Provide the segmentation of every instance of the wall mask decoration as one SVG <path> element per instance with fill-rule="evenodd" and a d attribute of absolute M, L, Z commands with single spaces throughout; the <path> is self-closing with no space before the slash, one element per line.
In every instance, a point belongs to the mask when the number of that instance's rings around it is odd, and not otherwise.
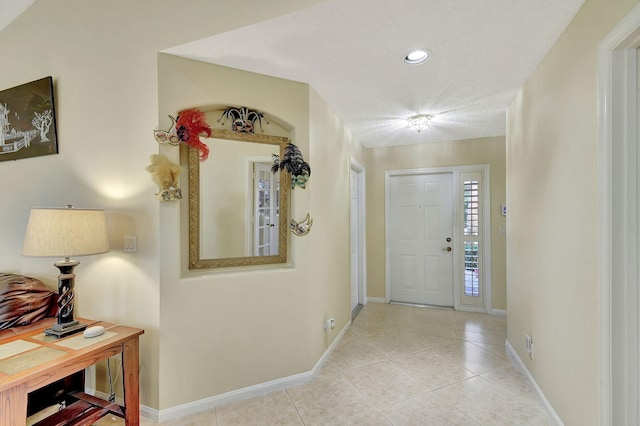
<path fill-rule="evenodd" d="M 172 162 L 165 156 L 161 154 L 155 154 L 150 156 L 151 164 L 146 169 L 151 175 L 152 181 L 159 187 L 159 193 L 155 195 L 159 199 L 163 201 L 177 200 L 182 198 L 181 190 L 178 186 L 178 176 L 183 170 L 181 166 Z"/>
<path fill-rule="evenodd" d="M 164 144 L 178 145 L 184 143 L 193 148 L 198 149 L 200 161 L 204 161 L 208 158 L 209 152 L 209 147 L 200 140 L 200 136 L 211 137 L 211 127 L 206 121 L 206 115 L 198 109 L 194 108 L 181 110 L 175 120 L 171 115 L 172 124 L 168 131 L 160 130 L 154 130 L 154 137 L 159 143 Z"/>
<path fill-rule="evenodd" d="M 267 125 L 269 123 L 264 116 L 264 114 L 250 109 L 246 107 L 230 107 L 225 110 L 217 121 L 220 125 L 224 125 L 227 119 L 231 119 L 232 121 L 231 127 L 233 132 L 255 133 L 255 122 L 257 121 L 260 127 L 260 131 L 264 133 L 262 126 L 262 120 L 264 119 Z"/>
<path fill-rule="evenodd" d="M 52 76 L 4 90 L 0 91 L 0 161 L 6 161 L 58 153 Z"/>
<path fill-rule="evenodd" d="M 310 166 L 303 158 L 300 150 L 296 145 L 289 143 L 285 148 L 283 159 L 276 155 L 273 156 L 273 161 L 272 172 L 276 172 L 279 170 L 285 170 L 291 174 L 291 189 L 294 189 L 296 185 L 304 189 L 311 173 Z"/>
<path fill-rule="evenodd" d="M 179 145 L 181 142 L 176 132 L 175 125 L 176 120 L 172 115 L 168 115 L 172 122 L 171 127 L 167 130 L 154 130 L 154 136 L 157 142 L 161 144 L 167 144 L 175 146 Z"/>
<path fill-rule="evenodd" d="M 309 233 L 311 229 L 313 222 L 308 212 L 304 221 L 298 222 L 294 221 L 296 220 L 291 220 L 289 228 L 291 232 L 298 236 L 303 236 Z"/>

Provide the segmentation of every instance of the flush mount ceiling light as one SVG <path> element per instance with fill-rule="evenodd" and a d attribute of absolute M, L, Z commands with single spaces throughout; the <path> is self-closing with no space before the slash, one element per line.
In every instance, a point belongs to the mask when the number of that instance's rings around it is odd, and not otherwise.
<path fill-rule="evenodd" d="M 424 129 L 429 126 L 432 116 L 424 114 L 415 115 L 407 119 L 409 127 L 415 130 L 419 133 Z"/>
<path fill-rule="evenodd" d="M 425 62 L 429 56 L 429 52 L 425 49 L 415 49 L 408 52 L 404 57 L 404 62 L 408 64 L 419 64 Z"/>

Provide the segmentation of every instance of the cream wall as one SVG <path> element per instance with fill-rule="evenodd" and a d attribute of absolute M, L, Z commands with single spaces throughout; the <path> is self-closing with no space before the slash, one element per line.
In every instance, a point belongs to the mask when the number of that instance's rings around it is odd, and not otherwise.
<path fill-rule="evenodd" d="M 372 149 L 367 152 L 367 209 L 367 265 L 368 297 L 385 299 L 385 171 L 393 170 L 455 166 L 477 164 L 490 164 L 491 196 L 492 287 L 492 309 L 506 310 L 505 236 L 499 234 L 500 226 L 505 226 L 505 219 L 500 213 L 500 205 L 505 203 L 505 137 L 494 137 L 469 140 L 439 142 L 420 145 L 411 145 Z"/>
<path fill-rule="evenodd" d="M 566 425 L 598 423 L 598 380 L 597 201 L 596 54 L 598 42 L 637 4 L 637 0 L 589 0 L 509 108 L 506 166 L 508 296 L 504 289 L 505 271 L 497 262 L 505 251 L 504 238 L 499 235 L 500 175 L 499 155 L 505 143 L 502 137 L 363 151 L 324 101 L 309 86 L 193 63 L 157 53 L 167 48 L 322 2 L 311 0 L 238 1 L 231 7 L 220 1 L 193 0 L 176 10 L 176 2 L 163 0 L 41 0 L 0 33 L 0 46 L 5 64 L 0 70 L 0 88 L 7 88 L 49 75 L 54 76 L 60 154 L 1 163 L 0 270 L 39 276 L 55 287 L 53 259 L 22 258 L 19 254 L 31 205 L 105 207 L 113 250 L 107 255 L 81 258 L 77 282 L 79 314 L 143 327 L 146 331 L 141 341 L 141 396 L 143 405 L 160 410 L 310 369 L 348 320 L 348 159 L 351 154 L 367 167 L 368 296 L 384 297 L 384 170 L 490 163 L 492 180 L 493 309 L 509 309 L 509 339 Z M 308 237 L 291 237 L 292 264 L 262 272 L 191 272 L 186 269 L 185 203 L 161 203 L 152 196 L 156 189 L 145 170 L 151 155 L 159 150 L 175 158 L 176 152 L 156 145 L 150 130 L 166 127 L 167 115 L 184 106 L 226 103 L 245 104 L 274 113 L 293 127 L 295 140 L 312 166 L 309 189 L 293 191 L 292 218 L 301 219 L 309 212 L 315 223 Z M 138 235 L 138 253 L 126 255 L 122 250 L 123 235 Z M 523 334 L 530 333 L 535 341 L 535 360 L 528 360 L 522 348 Z M 320 325 L 325 316 L 335 316 L 338 328 L 326 336 Z M 160 76 L 178 84 L 170 89 L 158 83 Z"/>
<path fill-rule="evenodd" d="M 162 234 L 160 320 L 163 337 L 160 342 L 161 408 L 184 404 L 242 388 L 310 371 L 350 318 L 349 301 L 348 210 L 349 206 L 348 157 L 361 150 L 336 116 L 308 85 L 255 74 L 167 55 L 159 55 L 160 117 L 187 107 L 205 108 L 213 104 L 245 106 L 261 111 L 290 126 L 290 136 L 311 166 L 312 174 L 305 190 L 297 188 L 291 192 L 291 218 L 302 220 L 308 211 L 315 221 L 311 233 L 301 238 L 290 235 L 290 264 L 236 270 L 188 271 L 185 251 L 187 224 L 187 208 L 185 199 L 179 206 L 161 206 L 161 228 L 168 230 Z M 336 318 L 336 329 L 325 335 L 322 322 L 329 317 Z M 164 152 L 179 161 L 177 150 L 163 147 Z M 182 258 L 182 267 L 174 260 Z"/>
<path fill-rule="evenodd" d="M 599 416 L 599 397 L 598 248 L 597 151 L 598 139 L 597 116 L 597 48 L 599 43 L 638 2 L 634 0 L 587 0 L 570 25 L 511 104 L 507 122 L 507 202 L 509 209 L 507 225 L 507 271 L 509 316 L 508 339 L 565 425 L 597 425 Z M 523 347 L 524 334 L 530 334 L 534 342 L 534 359 L 530 360 Z"/>
<path fill-rule="evenodd" d="M 315 235 L 311 241 L 309 278 L 314 284 L 307 295 L 310 323 L 309 328 L 315 337 L 312 343 L 311 352 L 317 355 L 334 340 L 337 334 L 351 319 L 350 296 L 350 183 L 350 157 L 363 164 L 365 160 L 365 150 L 350 133 L 333 111 L 312 88 L 309 93 L 310 105 L 310 162 L 312 173 L 309 185 L 309 211 L 314 222 L 311 233 Z M 321 340 L 322 329 L 318 328 L 318 318 L 324 318 L 325 313 L 336 319 L 336 328 Z M 303 220 L 307 212 L 303 210 L 295 213 L 295 219 Z M 311 191 L 320 186 L 324 187 L 324 191 Z"/>
<path fill-rule="evenodd" d="M 0 270 L 28 274 L 42 278 L 54 288 L 57 272 L 52 264 L 55 259 L 22 258 L 20 254 L 30 206 L 59 206 L 70 203 L 80 207 L 104 207 L 106 211 L 112 250 L 107 255 L 83 257 L 77 270 L 77 311 L 79 315 L 144 327 L 145 333 L 141 339 L 141 403 L 155 409 L 164 408 L 184 401 L 183 397 L 162 391 L 161 385 L 172 387 L 171 379 L 164 377 L 165 371 L 178 371 L 186 365 L 181 357 L 162 356 L 161 347 L 169 346 L 176 328 L 198 329 L 202 335 L 209 336 L 208 322 L 214 305 L 198 311 L 201 316 L 189 316 L 189 322 L 178 320 L 176 325 L 161 328 L 174 315 L 180 318 L 180 310 L 172 304 L 166 315 L 161 313 L 163 288 L 192 294 L 199 286 L 186 284 L 181 279 L 161 278 L 164 268 L 180 269 L 180 256 L 168 258 L 160 253 L 179 249 L 179 238 L 166 239 L 167 226 L 179 229 L 179 220 L 170 223 L 160 220 L 162 212 L 180 210 L 179 203 L 161 203 L 152 195 L 157 191 L 145 169 L 149 162 L 149 156 L 159 150 L 151 130 L 166 127 L 167 115 L 159 114 L 158 95 L 158 52 L 177 45 L 291 12 L 322 2 L 313 0 L 236 1 L 232 6 L 222 1 L 192 0 L 186 5 L 164 0 L 112 0 L 108 2 L 93 0 L 48 0 L 37 2 L 0 33 L 0 44 L 4 66 L 0 70 L 0 88 L 4 89 L 50 75 L 54 78 L 60 154 L 0 163 L 1 198 L 0 207 Z M 295 269 L 270 280 L 272 285 L 243 295 L 246 306 L 263 305 L 274 297 L 269 288 L 290 288 L 298 295 L 304 291 L 287 279 L 296 276 Z M 318 344 L 289 366 L 287 355 L 271 376 L 308 368 L 319 351 Z M 311 322 L 302 304 L 286 310 L 279 318 L 284 322 Z M 270 361 L 251 367 L 260 371 L 252 379 L 222 384 L 226 389 L 262 380 Z M 138 253 L 124 254 L 123 235 L 137 235 Z M 183 353 L 198 352 L 198 339 L 184 341 L 180 348 Z M 303 343 L 292 343 L 303 331 L 299 330 L 282 345 L 286 350 Z M 241 335 L 229 339 L 242 342 L 241 347 L 250 346 Z M 277 338 L 267 339 L 270 346 L 280 344 Z M 214 301 L 221 304 L 227 299 L 221 296 Z M 211 346 L 216 348 L 227 343 L 223 341 Z M 252 13 L 237 13 L 247 9 Z M 198 367 L 208 366 L 209 360 Z"/>

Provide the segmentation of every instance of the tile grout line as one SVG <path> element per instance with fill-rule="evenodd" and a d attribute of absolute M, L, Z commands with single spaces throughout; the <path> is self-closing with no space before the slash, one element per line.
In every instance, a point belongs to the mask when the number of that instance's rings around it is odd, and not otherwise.
<path fill-rule="evenodd" d="M 306 424 L 299 410 L 299 409 L 293 400 L 289 392 L 289 388 L 288 387 L 284 389 L 286 393 L 289 400 L 293 406 L 302 424 L 306 426 Z"/>

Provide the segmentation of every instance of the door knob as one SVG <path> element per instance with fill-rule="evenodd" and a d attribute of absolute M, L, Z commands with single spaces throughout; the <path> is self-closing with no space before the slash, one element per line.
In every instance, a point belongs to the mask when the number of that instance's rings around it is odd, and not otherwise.
<path fill-rule="evenodd" d="M 452 251 L 452 248 L 450 247 L 445 247 L 447 248 L 443 248 L 442 250 L 448 252 Z"/>

